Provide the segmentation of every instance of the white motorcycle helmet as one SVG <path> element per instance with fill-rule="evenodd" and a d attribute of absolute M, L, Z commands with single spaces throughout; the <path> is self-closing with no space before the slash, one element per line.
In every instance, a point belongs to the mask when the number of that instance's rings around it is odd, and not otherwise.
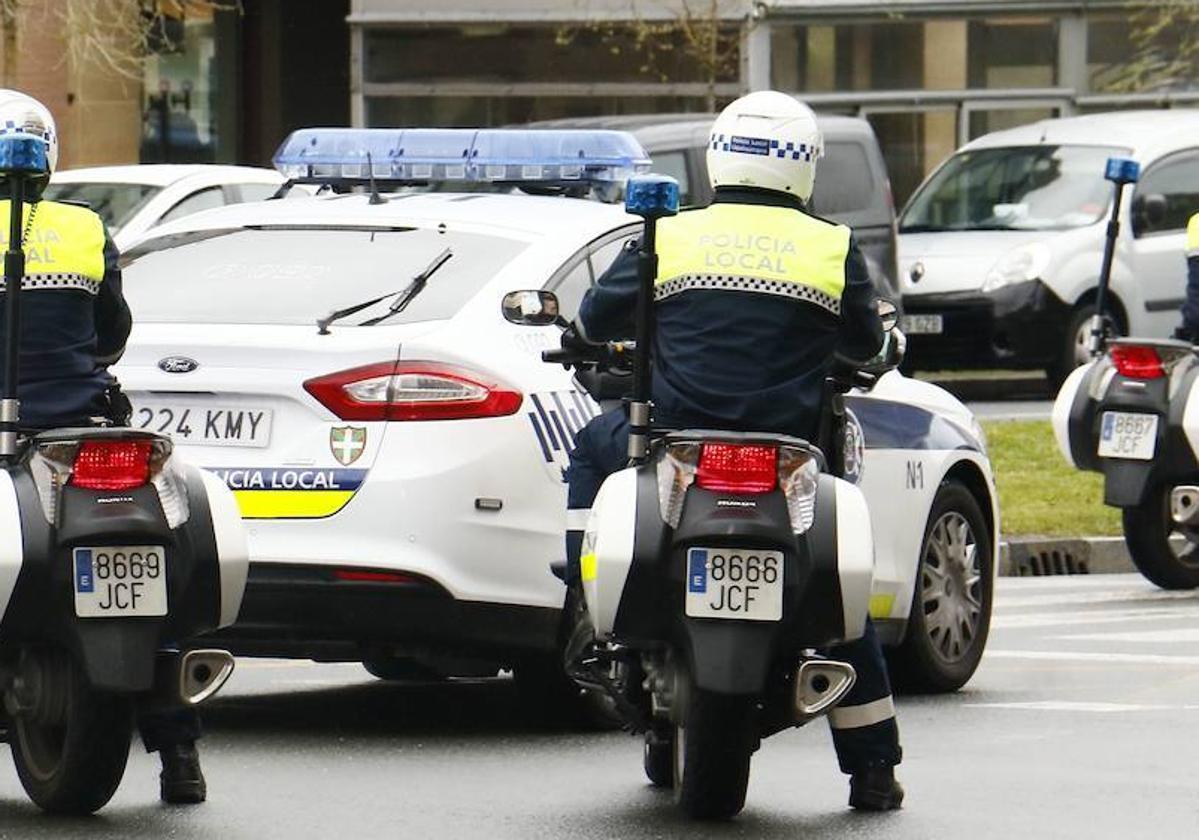
<path fill-rule="evenodd" d="M 777 191 L 793 195 L 806 203 L 813 191 L 817 160 L 823 155 L 823 140 L 814 111 L 789 95 L 773 91 L 759 91 L 741 97 L 726 107 L 714 122 L 706 158 L 712 187 L 749 187 Z"/>
<path fill-rule="evenodd" d="M 44 182 L 56 168 L 58 156 L 58 137 L 54 119 L 49 110 L 42 104 L 28 95 L 12 89 L 0 89 L 0 136 L 16 132 L 24 132 L 44 139 L 47 146 L 47 160 L 49 168 Z"/>

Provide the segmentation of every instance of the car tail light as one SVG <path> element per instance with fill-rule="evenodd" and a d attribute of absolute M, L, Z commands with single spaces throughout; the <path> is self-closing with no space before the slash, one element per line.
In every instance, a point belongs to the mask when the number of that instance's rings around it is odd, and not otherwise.
<path fill-rule="evenodd" d="M 1114 344 L 1109 347 L 1109 355 L 1118 373 L 1129 378 L 1149 380 L 1161 378 L 1166 375 L 1165 368 L 1156 348 L 1144 345 Z"/>
<path fill-rule="evenodd" d="M 357 569 L 335 569 L 333 573 L 334 579 L 340 582 L 357 582 L 378 583 L 411 584 L 421 583 L 421 580 L 413 576 L 396 572 L 377 571 Z"/>
<path fill-rule="evenodd" d="M 147 440 L 86 440 L 81 443 L 75 456 L 70 485 L 91 490 L 129 490 L 148 484 L 150 470 L 151 442 Z"/>
<path fill-rule="evenodd" d="M 747 494 L 759 494 L 771 492 L 777 485 L 777 470 L 778 450 L 777 446 L 718 443 L 703 443 L 696 475 L 696 483 L 702 488 L 714 491 Z"/>
<path fill-rule="evenodd" d="M 365 421 L 404 421 L 462 419 L 503 416 L 515 413 L 524 399 L 520 392 L 506 387 L 481 374 L 456 365 L 431 362 L 388 362 L 347 370 L 305 381 L 304 388 L 341 419 Z"/>

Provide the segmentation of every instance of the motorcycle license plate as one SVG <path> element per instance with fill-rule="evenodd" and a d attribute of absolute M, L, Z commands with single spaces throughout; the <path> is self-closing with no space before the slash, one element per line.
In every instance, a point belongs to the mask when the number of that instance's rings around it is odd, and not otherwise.
<path fill-rule="evenodd" d="M 752 620 L 757 621 L 779 621 L 782 617 L 784 556 L 782 552 L 698 547 L 689 549 L 685 604 L 685 612 L 688 617 Z"/>
<path fill-rule="evenodd" d="M 1155 454 L 1156 440 L 1159 416 L 1152 414 L 1107 411 L 1103 414 L 1100 437 L 1097 453 L 1100 457 L 1143 460 L 1151 460 Z"/>
<path fill-rule="evenodd" d="M 75 613 L 80 618 L 137 617 L 165 616 L 168 612 L 165 561 L 165 549 L 161 546 L 105 546 L 101 547 L 78 547 L 73 550 Z"/>

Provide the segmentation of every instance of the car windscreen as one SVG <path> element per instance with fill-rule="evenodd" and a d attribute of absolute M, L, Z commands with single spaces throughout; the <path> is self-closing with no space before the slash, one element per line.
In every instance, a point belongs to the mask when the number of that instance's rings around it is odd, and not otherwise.
<path fill-rule="evenodd" d="M 485 234 L 404 228 L 269 227 L 198 231 L 164 236 L 145 242 L 125 256 L 124 291 L 137 322 L 309 325 L 337 310 L 355 306 L 384 295 L 385 299 L 337 322 L 354 326 L 386 314 L 395 297 L 447 250 L 451 254 L 401 312 L 381 320 L 384 325 L 450 318 L 501 269 L 527 247 L 526 242 Z"/>
<path fill-rule="evenodd" d="M 900 218 L 900 232 L 995 230 L 1062 230 L 1094 224 L 1105 216 L 1111 200 L 1111 185 L 1104 179 L 1105 161 L 1110 157 L 1129 153 L 1125 148 L 1071 145 L 1039 145 L 1035 146 L 987 148 L 957 153 L 913 196 Z"/>
<path fill-rule="evenodd" d="M 82 182 L 78 183 L 52 183 L 47 186 L 44 196 L 48 200 L 81 202 L 100 215 L 110 232 L 115 232 L 125 225 L 141 207 L 161 191 L 160 187 L 145 184 L 123 183 Z"/>

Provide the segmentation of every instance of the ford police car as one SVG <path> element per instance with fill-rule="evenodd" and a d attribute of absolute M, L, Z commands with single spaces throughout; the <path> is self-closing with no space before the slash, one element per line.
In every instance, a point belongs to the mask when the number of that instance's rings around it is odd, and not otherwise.
<path fill-rule="evenodd" d="M 503 667 L 534 683 L 558 679 L 565 589 L 549 568 L 562 558 L 566 512 L 563 473 L 574 436 L 599 409 L 561 367 L 541 362 L 540 351 L 559 345 L 558 328 L 517 326 L 503 320 L 500 302 L 509 291 L 538 287 L 554 290 L 568 315 L 639 228 L 621 207 L 583 197 L 616 195 L 629 175 L 646 167 L 645 152 L 623 132 L 464 130 L 326 130 L 297 131 L 281 148 L 275 163 L 292 180 L 335 187 L 315 197 L 267 201 L 208 211 L 167 226 L 126 256 L 125 290 L 136 319 L 118 374 L 135 405 L 134 424 L 170 434 L 194 461 L 214 471 L 234 492 L 247 521 L 252 560 L 243 613 L 225 642 L 237 653 L 363 661 L 376 676 L 493 674 Z M 983 438 L 968 410 L 942 390 L 895 374 L 851 402 L 865 432 L 862 481 L 871 502 L 878 549 L 872 611 L 916 685 L 956 688 L 972 673 L 986 641 L 999 516 Z"/>

